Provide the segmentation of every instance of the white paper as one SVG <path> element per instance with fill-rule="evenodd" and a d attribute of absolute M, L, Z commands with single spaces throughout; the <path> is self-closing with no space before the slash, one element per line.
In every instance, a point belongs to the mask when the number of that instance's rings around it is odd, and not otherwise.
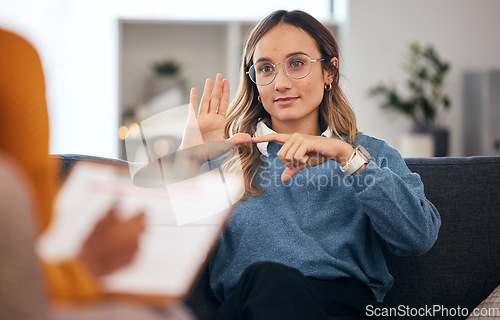
<path fill-rule="evenodd" d="M 139 251 L 131 264 L 102 279 L 105 290 L 112 292 L 152 295 L 165 295 L 171 297 L 182 297 L 186 295 L 217 240 L 223 227 L 230 215 L 233 205 L 243 194 L 242 177 L 222 176 L 218 169 L 160 188 L 142 188 L 134 185 L 131 181 L 130 176 L 118 174 L 113 166 L 79 162 L 75 166 L 56 199 L 55 214 L 52 225 L 38 242 L 38 253 L 45 259 L 56 260 L 70 258 L 77 255 L 83 242 L 96 223 L 114 203 L 119 202 L 119 212 L 125 218 L 143 210 L 146 215 L 146 230 L 142 236 Z"/>

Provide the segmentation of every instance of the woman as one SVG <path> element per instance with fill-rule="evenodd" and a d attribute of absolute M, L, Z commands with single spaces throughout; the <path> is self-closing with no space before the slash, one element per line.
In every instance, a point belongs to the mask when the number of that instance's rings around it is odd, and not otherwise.
<path fill-rule="evenodd" d="M 2 49 L 0 53 L 0 123 L 0 153 L 9 156 L 19 167 L 27 178 L 33 204 L 37 233 L 41 233 L 47 229 L 53 217 L 53 203 L 57 187 L 56 162 L 49 154 L 49 121 L 45 91 L 45 83 L 41 61 L 35 48 L 27 41 L 18 35 L 9 31 L 0 29 L 0 42 Z M 98 278 L 128 264 L 136 253 L 140 236 L 144 228 L 144 215 L 140 214 L 125 221 L 119 220 L 114 211 L 110 211 L 96 226 L 86 240 L 78 256 L 74 258 L 56 262 L 48 261 L 40 261 L 49 295 L 54 302 L 68 303 L 96 301 L 102 298 L 102 292 Z"/>
<path fill-rule="evenodd" d="M 358 132 L 355 117 L 339 86 L 339 52 L 335 39 L 321 23 L 304 12 L 279 10 L 270 14 L 253 29 L 246 44 L 242 65 L 242 77 L 236 99 L 228 109 L 229 83 L 218 74 L 212 93 L 212 80 L 207 80 L 197 119 L 203 140 L 227 140 L 238 144 L 247 193 L 246 198 L 238 204 L 210 264 L 210 282 L 216 297 L 223 302 L 217 319 L 350 319 L 365 318 L 365 306 L 380 304 L 394 281 L 387 269 L 382 251 L 384 243 L 394 253 L 400 255 L 416 255 L 426 252 L 436 240 L 441 220 L 436 209 L 425 197 L 419 176 L 409 171 L 399 153 L 385 142 Z M 192 88 L 191 104 L 196 107 L 197 91 Z M 186 134 L 183 144 L 189 145 L 189 138 Z"/>
<path fill-rule="evenodd" d="M 2 265 L 0 269 L 0 282 L 2 286 L 0 297 L 0 314 L 3 319 L 65 319 L 77 320 L 98 319 L 188 320 L 193 318 L 190 312 L 181 306 L 166 307 L 139 305 L 139 301 L 109 301 L 100 286 L 100 277 L 129 264 L 137 251 L 141 235 L 144 229 L 144 214 L 140 213 L 126 220 L 119 219 L 113 208 L 99 221 L 86 239 L 77 257 L 60 261 L 39 261 L 45 286 L 51 302 L 56 305 L 56 309 L 46 305 L 46 299 L 38 273 L 34 248 L 35 235 L 47 229 L 53 217 L 53 202 L 56 189 L 55 160 L 49 156 L 49 122 L 42 65 L 36 49 L 27 41 L 15 33 L 0 28 L 0 112 L 0 213 Z M 30 225 L 34 220 L 36 228 Z"/>

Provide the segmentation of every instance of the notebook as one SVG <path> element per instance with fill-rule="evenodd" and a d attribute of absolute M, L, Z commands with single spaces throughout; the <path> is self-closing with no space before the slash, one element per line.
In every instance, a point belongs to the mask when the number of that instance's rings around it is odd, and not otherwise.
<path fill-rule="evenodd" d="M 103 290 L 110 296 L 134 297 L 163 305 L 185 299 L 217 242 L 223 229 L 228 221 L 235 203 L 242 197 L 244 190 L 242 176 L 228 174 L 220 168 L 215 168 L 181 179 L 176 179 L 162 185 L 155 182 L 147 183 L 148 176 L 143 177 L 142 185 L 132 181 L 129 168 L 79 161 L 73 168 L 58 195 L 55 204 L 55 215 L 51 226 L 38 242 L 37 250 L 42 259 L 55 261 L 73 257 L 78 253 L 85 239 L 99 219 L 116 203 L 119 213 L 124 219 L 144 210 L 146 217 L 146 229 L 141 238 L 140 247 L 131 264 L 102 278 Z"/>

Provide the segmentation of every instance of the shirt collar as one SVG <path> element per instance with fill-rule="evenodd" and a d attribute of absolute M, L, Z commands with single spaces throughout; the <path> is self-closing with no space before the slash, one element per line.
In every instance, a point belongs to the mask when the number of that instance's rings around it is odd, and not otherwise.
<path fill-rule="evenodd" d="M 255 133 L 252 137 L 258 137 L 273 133 L 277 133 L 275 131 L 271 129 L 261 120 L 257 124 Z M 256 144 L 258 149 L 264 156 L 269 157 L 268 150 L 267 152 L 268 142 L 261 142 Z M 333 132 L 328 127 L 328 129 L 324 131 L 321 135 L 321 136 L 331 138 L 334 136 Z"/>

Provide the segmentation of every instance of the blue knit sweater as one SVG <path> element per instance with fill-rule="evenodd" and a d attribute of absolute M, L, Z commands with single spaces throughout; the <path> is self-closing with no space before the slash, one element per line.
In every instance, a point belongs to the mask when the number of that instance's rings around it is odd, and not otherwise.
<path fill-rule="evenodd" d="M 364 283 L 371 288 L 376 299 L 381 302 L 393 284 L 393 279 L 388 270 L 382 250 L 383 242 L 395 255 L 419 255 L 430 249 L 436 240 L 441 221 L 438 211 L 425 197 L 423 185 L 418 174 L 410 172 L 399 153 L 383 141 L 366 135 L 358 135 L 357 142 L 370 152 L 372 159 L 366 167 L 351 177 L 347 177 L 340 171 L 338 163 L 332 160 L 300 171 L 287 182 L 282 182 L 280 178 L 285 166 L 276 154 L 282 146 L 272 142 L 267 145 L 268 157 L 261 155 L 262 164 L 254 180 L 266 191 L 258 196 L 248 198 L 238 204 L 230 221 L 210 262 L 210 282 L 213 292 L 221 302 L 230 296 L 240 276 L 247 266 L 259 261 L 274 261 L 296 268 L 307 276 L 322 279 L 332 279 L 340 277 L 352 277 Z"/>

